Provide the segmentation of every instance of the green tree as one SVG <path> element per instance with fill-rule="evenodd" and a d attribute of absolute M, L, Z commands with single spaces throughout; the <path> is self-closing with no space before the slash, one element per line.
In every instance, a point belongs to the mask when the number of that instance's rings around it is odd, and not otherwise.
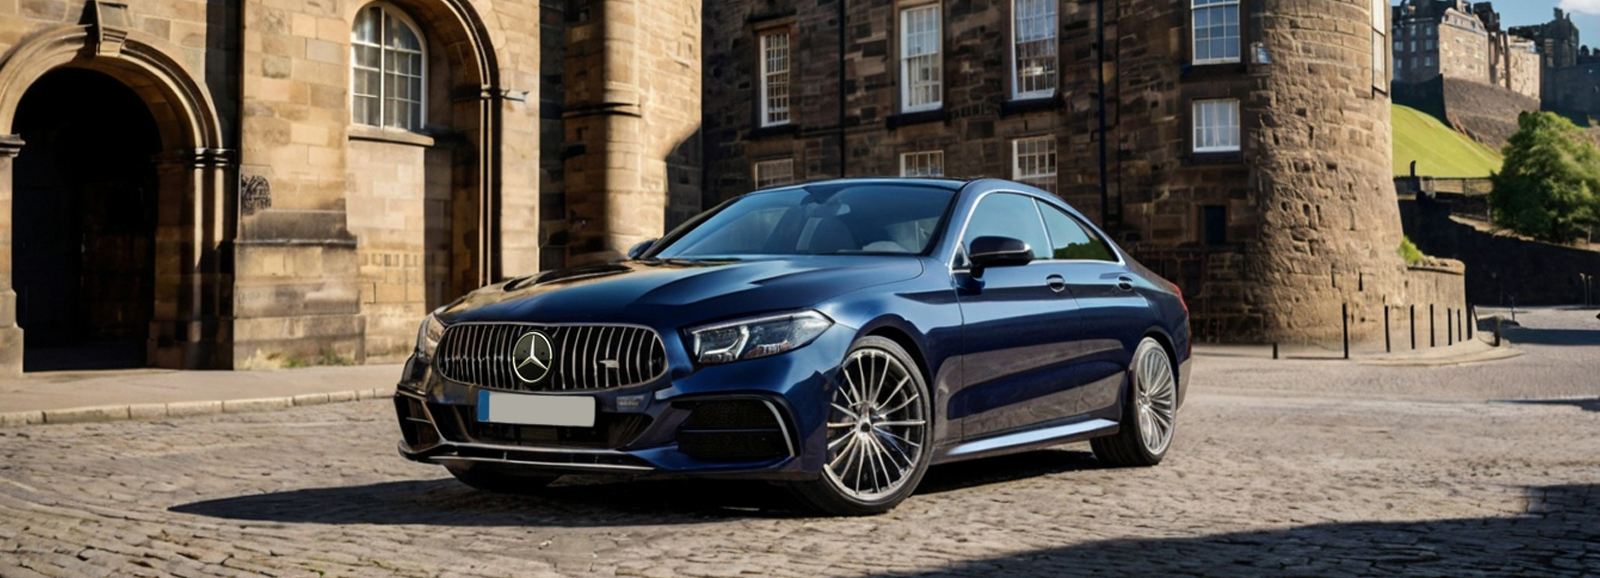
<path fill-rule="evenodd" d="M 1600 220 L 1600 152 L 1572 122 L 1558 115 L 1546 112 L 1524 112 L 1519 115 L 1519 131 L 1511 137 L 1503 152 L 1505 159 L 1502 171 L 1492 175 L 1493 189 L 1490 198 L 1495 224 L 1543 241 L 1568 244 L 1586 234 L 1587 228 Z"/>

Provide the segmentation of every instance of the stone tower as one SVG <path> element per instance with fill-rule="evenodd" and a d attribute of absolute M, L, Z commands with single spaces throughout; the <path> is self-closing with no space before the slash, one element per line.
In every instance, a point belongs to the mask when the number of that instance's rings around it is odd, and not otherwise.
<path fill-rule="evenodd" d="M 1259 242 L 1245 256 L 1243 266 L 1254 287 L 1247 299 L 1265 313 L 1261 336 L 1268 340 L 1327 342 L 1340 336 L 1340 304 L 1350 304 L 1355 337 L 1382 336 L 1382 305 L 1405 300 L 1405 267 L 1397 252 L 1403 236 L 1392 181 L 1390 101 L 1386 93 L 1389 42 L 1374 31 L 1387 31 L 1387 1 L 1264 0 L 1262 10 L 1254 15 L 1261 33 L 1258 48 L 1271 63 L 1261 68 L 1256 87 L 1243 103 L 1244 117 L 1258 119 L 1256 154 L 1248 156 L 1261 207 Z M 1351 26 L 1369 21 L 1373 26 Z"/>

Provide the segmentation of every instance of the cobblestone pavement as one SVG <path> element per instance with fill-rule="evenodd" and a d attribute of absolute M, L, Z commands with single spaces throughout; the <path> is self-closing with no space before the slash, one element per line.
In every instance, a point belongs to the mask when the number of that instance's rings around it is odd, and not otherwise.
<path fill-rule="evenodd" d="M 411 576 L 591 575 L 610 576 L 866 576 L 1259 575 L 1576 576 L 1600 574 L 1600 376 L 1600 325 L 1592 312 L 1538 311 L 1520 314 L 1526 356 L 1491 364 L 1427 369 L 1359 366 L 1340 362 L 1202 358 L 1169 461 L 1150 469 L 1101 469 L 1083 445 L 934 469 L 918 494 L 887 516 L 847 519 L 815 518 L 769 487 L 661 481 L 566 480 L 543 497 L 506 497 L 475 492 L 450 480 L 442 469 L 403 462 L 393 451 L 397 432 L 385 400 L 177 420 L 0 429 L 0 574 L 7 577 L 128 575 Z"/>

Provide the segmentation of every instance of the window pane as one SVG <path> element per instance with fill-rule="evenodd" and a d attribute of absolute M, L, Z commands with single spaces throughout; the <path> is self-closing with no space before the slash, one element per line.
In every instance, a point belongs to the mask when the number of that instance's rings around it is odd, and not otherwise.
<path fill-rule="evenodd" d="M 1037 137 L 1017 140 L 1013 142 L 1013 179 L 1049 192 L 1055 192 L 1056 184 L 1056 142 L 1054 137 Z"/>
<path fill-rule="evenodd" d="M 764 110 L 763 125 L 774 125 L 787 123 L 790 119 L 789 102 L 789 77 L 790 57 L 789 36 L 787 32 L 762 35 L 762 83 Z"/>
<path fill-rule="evenodd" d="M 984 236 L 998 236 L 1018 239 L 1028 244 L 1038 259 L 1049 259 L 1051 251 L 1049 241 L 1042 224 L 1039 213 L 1032 198 L 1023 195 L 999 193 L 988 195 L 981 200 L 971 216 L 962 240 L 963 246 L 970 248 L 972 240 Z"/>
<path fill-rule="evenodd" d="M 944 155 L 942 151 L 926 151 L 922 152 L 901 154 L 901 176 L 908 177 L 940 177 L 944 175 L 943 166 Z"/>
<path fill-rule="evenodd" d="M 1193 106 L 1194 140 L 1193 148 L 1197 152 L 1225 152 L 1240 150 L 1240 142 L 1239 104 L 1237 100 L 1210 100 L 1208 101 L 1196 101 Z"/>
<path fill-rule="evenodd" d="M 1194 0 L 1192 14 L 1193 60 L 1199 63 L 1238 61 L 1241 52 L 1239 18 L 1239 8 L 1237 0 Z"/>
<path fill-rule="evenodd" d="M 903 10 L 901 18 L 902 76 L 904 101 L 902 108 L 908 110 L 923 110 L 936 108 L 942 103 L 942 61 L 940 57 L 940 6 L 934 5 Z"/>
<path fill-rule="evenodd" d="M 1052 250 L 1051 259 L 1080 259 L 1110 261 L 1115 262 L 1117 258 L 1105 242 L 1070 215 L 1047 203 L 1038 202 L 1042 214 L 1050 237 Z"/>
<path fill-rule="evenodd" d="M 793 159 L 779 159 L 781 160 L 761 161 L 754 165 L 756 188 L 760 189 L 785 185 L 794 182 Z"/>
<path fill-rule="evenodd" d="M 1043 96 L 1053 94 L 1057 86 L 1056 0 L 1015 0 L 1014 8 L 1015 16 L 1014 28 L 1015 40 L 1013 57 L 1015 70 L 1014 88 L 1016 95 Z"/>

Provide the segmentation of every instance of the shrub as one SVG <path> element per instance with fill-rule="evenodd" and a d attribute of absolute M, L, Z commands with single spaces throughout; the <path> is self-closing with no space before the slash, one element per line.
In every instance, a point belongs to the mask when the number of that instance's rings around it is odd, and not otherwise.
<path fill-rule="evenodd" d="M 1409 265 L 1415 265 L 1425 259 L 1426 255 L 1407 237 L 1403 237 L 1397 252 L 1405 261 Z"/>
<path fill-rule="evenodd" d="M 1600 152 L 1570 120 L 1548 112 L 1523 112 L 1518 118 L 1519 130 L 1504 149 L 1505 161 L 1502 171 L 1491 176 L 1494 186 L 1490 198 L 1495 224 L 1542 241 L 1567 244 L 1586 234 L 1587 227 L 1600 220 Z"/>

